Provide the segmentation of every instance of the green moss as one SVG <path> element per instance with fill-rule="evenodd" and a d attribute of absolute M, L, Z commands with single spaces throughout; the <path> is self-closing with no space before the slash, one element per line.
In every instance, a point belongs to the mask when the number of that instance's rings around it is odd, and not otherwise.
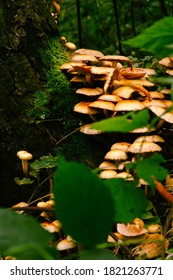
<path fill-rule="evenodd" d="M 97 166 L 98 162 L 102 160 L 103 156 L 103 151 L 90 137 L 81 133 L 77 130 L 80 124 L 90 122 L 89 118 L 73 112 L 73 106 L 80 101 L 80 97 L 74 93 L 75 91 L 67 76 L 60 70 L 60 66 L 65 62 L 69 61 L 68 55 L 59 41 L 58 37 L 49 40 L 49 48 L 45 50 L 40 50 L 45 67 L 44 71 L 45 75 L 45 83 L 42 88 L 42 89 L 33 94 L 32 104 L 32 108 L 28 111 L 28 115 L 31 121 L 45 126 L 49 131 L 49 133 L 57 142 L 54 149 L 55 153 L 60 152 L 69 160 L 75 160 L 84 162 L 90 166 L 94 167 Z M 98 157 L 94 157 L 96 153 Z"/>

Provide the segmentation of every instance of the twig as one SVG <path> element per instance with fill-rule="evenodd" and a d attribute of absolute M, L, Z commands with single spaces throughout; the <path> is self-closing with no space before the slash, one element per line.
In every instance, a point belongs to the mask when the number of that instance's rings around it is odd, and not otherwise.
<path fill-rule="evenodd" d="M 157 190 L 164 199 L 171 203 L 173 203 L 173 195 L 166 190 L 162 184 L 163 183 L 161 183 L 155 179 L 154 181 L 156 185 L 156 188 Z"/>
<path fill-rule="evenodd" d="M 42 211 L 47 212 L 54 212 L 54 209 L 53 208 L 39 207 L 29 206 L 25 206 L 27 207 L 14 207 L 8 208 L 15 211 L 35 211 L 44 212 Z"/>

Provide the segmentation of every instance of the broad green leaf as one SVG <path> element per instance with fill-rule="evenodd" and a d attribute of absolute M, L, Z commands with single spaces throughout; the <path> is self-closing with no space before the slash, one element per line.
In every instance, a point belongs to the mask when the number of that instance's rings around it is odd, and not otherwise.
<path fill-rule="evenodd" d="M 171 17 L 166 17 L 156 22 L 151 26 L 145 29 L 143 33 L 133 38 L 126 41 L 125 43 L 126 43 L 134 47 L 140 48 L 152 53 L 160 57 L 171 56 L 173 55 L 173 47 L 172 43 L 173 39 L 173 18 Z"/>
<path fill-rule="evenodd" d="M 43 249 L 46 248 L 49 243 L 51 239 L 51 234 L 44 230 L 34 218 L 28 216 L 20 215 L 8 209 L 0 209 L 0 218 L 1 222 L 0 229 L 0 247 L 1 253 L 10 249 L 10 248 L 26 246 L 26 244 L 31 244 L 29 245 L 35 247 L 33 246 L 39 247 Z M 13 250 L 14 255 L 15 254 L 15 250 Z"/>
<path fill-rule="evenodd" d="M 12 256 L 16 257 L 16 259 L 21 260 L 55 260 L 59 259 L 59 253 L 56 248 L 50 247 L 49 244 L 45 245 L 44 247 L 39 245 L 35 243 L 27 243 L 25 244 L 24 244 L 12 247 L 6 250 L 4 253 L 5 256 L 9 255 Z"/>
<path fill-rule="evenodd" d="M 106 120 L 102 120 L 93 124 L 91 127 L 91 128 L 101 130 L 104 132 L 128 132 L 134 129 L 142 127 L 147 125 L 148 124 L 149 114 L 147 109 L 144 109 L 144 110 L 137 112 L 132 112 L 125 114 L 127 115 L 120 116 L 116 116 L 112 118 L 110 118 Z"/>
<path fill-rule="evenodd" d="M 113 224 L 114 212 L 113 200 L 109 189 L 102 180 L 101 180 L 86 167 L 83 164 L 75 162 L 70 162 L 66 161 L 60 157 L 58 166 L 55 177 L 54 184 L 55 210 L 57 218 L 62 222 L 62 225 L 66 233 L 71 235 L 75 240 L 84 245 L 93 246 L 100 243 L 106 242 L 108 234 Z"/>
<path fill-rule="evenodd" d="M 114 217 L 116 222 L 125 223 L 132 221 L 135 217 L 140 217 L 145 210 L 146 206 L 146 199 L 143 190 L 140 188 L 136 188 L 137 183 L 135 182 L 129 182 L 122 179 L 117 178 L 114 179 L 110 179 L 106 181 L 106 183 L 109 187 L 112 193 L 112 194 L 114 201 L 115 214 Z"/>
<path fill-rule="evenodd" d="M 155 189 L 155 186 L 154 179 L 156 179 L 159 181 L 161 181 L 165 179 L 168 172 L 168 170 L 164 167 L 160 165 L 166 162 L 165 161 L 164 157 L 161 154 L 157 153 L 156 153 L 151 156 L 152 157 L 143 158 L 139 159 L 136 163 L 136 167 L 135 167 L 138 177 L 144 179 L 150 185 L 153 190 Z"/>

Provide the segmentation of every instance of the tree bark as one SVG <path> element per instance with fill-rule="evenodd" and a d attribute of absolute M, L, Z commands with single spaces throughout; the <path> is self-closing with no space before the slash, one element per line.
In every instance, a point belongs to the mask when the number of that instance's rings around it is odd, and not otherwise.
<path fill-rule="evenodd" d="M 42 70 L 42 61 L 39 49 L 48 47 L 48 36 L 52 35 L 59 34 L 58 28 L 49 11 L 51 1 L 36 0 L 0 0 L 0 139 L 1 143 L 0 148 L 1 159 L 0 164 L 0 206 L 11 204 L 17 200 L 21 201 L 22 197 L 25 192 L 15 185 L 14 180 L 16 176 L 16 170 L 20 163 L 17 161 L 16 152 L 21 149 L 30 149 L 32 144 L 32 149 L 35 153 L 40 147 L 40 152 L 44 153 L 45 149 L 42 139 L 43 136 L 35 125 L 31 126 L 25 112 L 29 103 L 29 99 L 32 93 L 36 92 L 44 84 L 44 76 Z"/>

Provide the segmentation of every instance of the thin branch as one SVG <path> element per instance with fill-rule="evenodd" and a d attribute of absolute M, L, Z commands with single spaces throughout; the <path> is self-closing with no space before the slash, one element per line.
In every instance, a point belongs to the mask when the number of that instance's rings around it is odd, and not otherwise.
<path fill-rule="evenodd" d="M 81 19 L 80 4 L 80 0 L 76 0 L 76 4 L 77 16 L 78 32 L 79 43 L 79 47 L 80 49 L 83 45 L 82 38 L 82 24 Z"/>
<path fill-rule="evenodd" d="M 118 42 L 118 46 L 120 54 L 122 53 L 122 48 L 121 37 L 121 33 L 120 26 L 119 17 L 117 5 L 116 0 L 112 0 L 114 11 L 115 18 L 116 24 L 117 36 Z"/>

